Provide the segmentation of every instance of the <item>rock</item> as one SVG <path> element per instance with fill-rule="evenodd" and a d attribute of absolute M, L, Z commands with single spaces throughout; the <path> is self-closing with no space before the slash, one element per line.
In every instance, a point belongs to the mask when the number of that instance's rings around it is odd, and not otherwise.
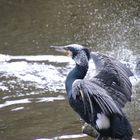
<path fill-rule="evenodd" d="M 86 134 L 92 137 L 97 137 L 98 136 L 98 132 L 90 125 L 86 123 L 82 126 L 82 133 Z"/>

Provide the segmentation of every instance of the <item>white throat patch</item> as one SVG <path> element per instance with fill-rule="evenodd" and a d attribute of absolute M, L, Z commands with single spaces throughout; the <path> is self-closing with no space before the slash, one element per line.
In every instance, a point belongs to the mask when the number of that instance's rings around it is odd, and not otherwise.
<path fill-rule="evenodd" d="M 109 119 L 106 115 L 102 113 L 98 113 L 97 116 L 96 124 L 99 129 L 108 129 L 110 126 L 110 120 Z"/>

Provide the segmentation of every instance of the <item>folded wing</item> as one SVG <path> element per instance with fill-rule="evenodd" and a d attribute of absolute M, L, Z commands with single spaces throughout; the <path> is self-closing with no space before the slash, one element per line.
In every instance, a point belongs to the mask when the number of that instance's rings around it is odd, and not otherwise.
<path fill-rule="evenodd" d="M 82 100 L 83 108 L 83 109 L 85 113 L 89 113 L 90 117 L 90 118 L 94 118 L 93 113 L 94 115 L 94 110 L 97 110 L 104 113 L 105 115 L 109 116 L 115 113 L 115 114 L 119 114 L 122 115 L 122 111 L 121 110 L 116 104 L 112 98 L 108 95 L 106 90 L 105 90 L 95 83 L 89 81 L 83 80 L 77 80 L 73 83 L 72 94 L 72 99 L 76 102 L 80 100 L 81 102 Z M 80 115 L 80 112 L 79 113 Z"/>

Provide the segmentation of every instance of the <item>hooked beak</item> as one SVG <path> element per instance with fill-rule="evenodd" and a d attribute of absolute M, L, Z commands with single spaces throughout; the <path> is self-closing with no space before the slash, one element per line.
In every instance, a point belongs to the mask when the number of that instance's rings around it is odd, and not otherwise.
<path fill-rule="evenodd" d="M 54 49 L 59 52 L 61 52 L 67 55 L 68 56 L 72 56 L 72 55 L 71 51 L 66 47 L 68 46 L 50 46 L 50 48 Z"/>
<path fill-rule="evenodd" d="M 65 46 L 50 46 L 50 48 L 54 49 L 59 52 L 65 52 L 66 51 Z"/>

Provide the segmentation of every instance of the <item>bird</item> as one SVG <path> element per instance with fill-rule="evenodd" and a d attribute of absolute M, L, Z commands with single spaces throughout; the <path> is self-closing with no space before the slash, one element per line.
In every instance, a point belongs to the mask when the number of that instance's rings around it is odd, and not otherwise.
<path fill-rule="evenodd" d="M 125 106 L 126 102 L 131 100 L 131 94 L 132 94 L 131 90 L 132 86 L 129 80 L 129 78 L 132 74 L 130 70 L 123 65 L 123 64 L 116 60 L 101 54 L 89 51 L 89 49 L 81 45 L 77 44 L 71 44 L 62 47 L 54 46 L 51 47 L 61 51 L 67 51 L 75 62 L 75 66 L 68 74 L 65 82 L 65 86 L 68 100 L 70 105 L 76 113 L 78 113 L 81 118 L 87 123 L 91 125 L 95 129 L 96 129 L 99 134 L 96 140 L 107 140 L 109 137 L 114 139 L 127 140 L 131 140 L 133 134 L 130 122 L 128 120 L 122 109 Z M 85 77 L 89 68 L 89 60 L 93 58 L 96 68 L 97 74 L 91 80 L 85 79 Z"/>

